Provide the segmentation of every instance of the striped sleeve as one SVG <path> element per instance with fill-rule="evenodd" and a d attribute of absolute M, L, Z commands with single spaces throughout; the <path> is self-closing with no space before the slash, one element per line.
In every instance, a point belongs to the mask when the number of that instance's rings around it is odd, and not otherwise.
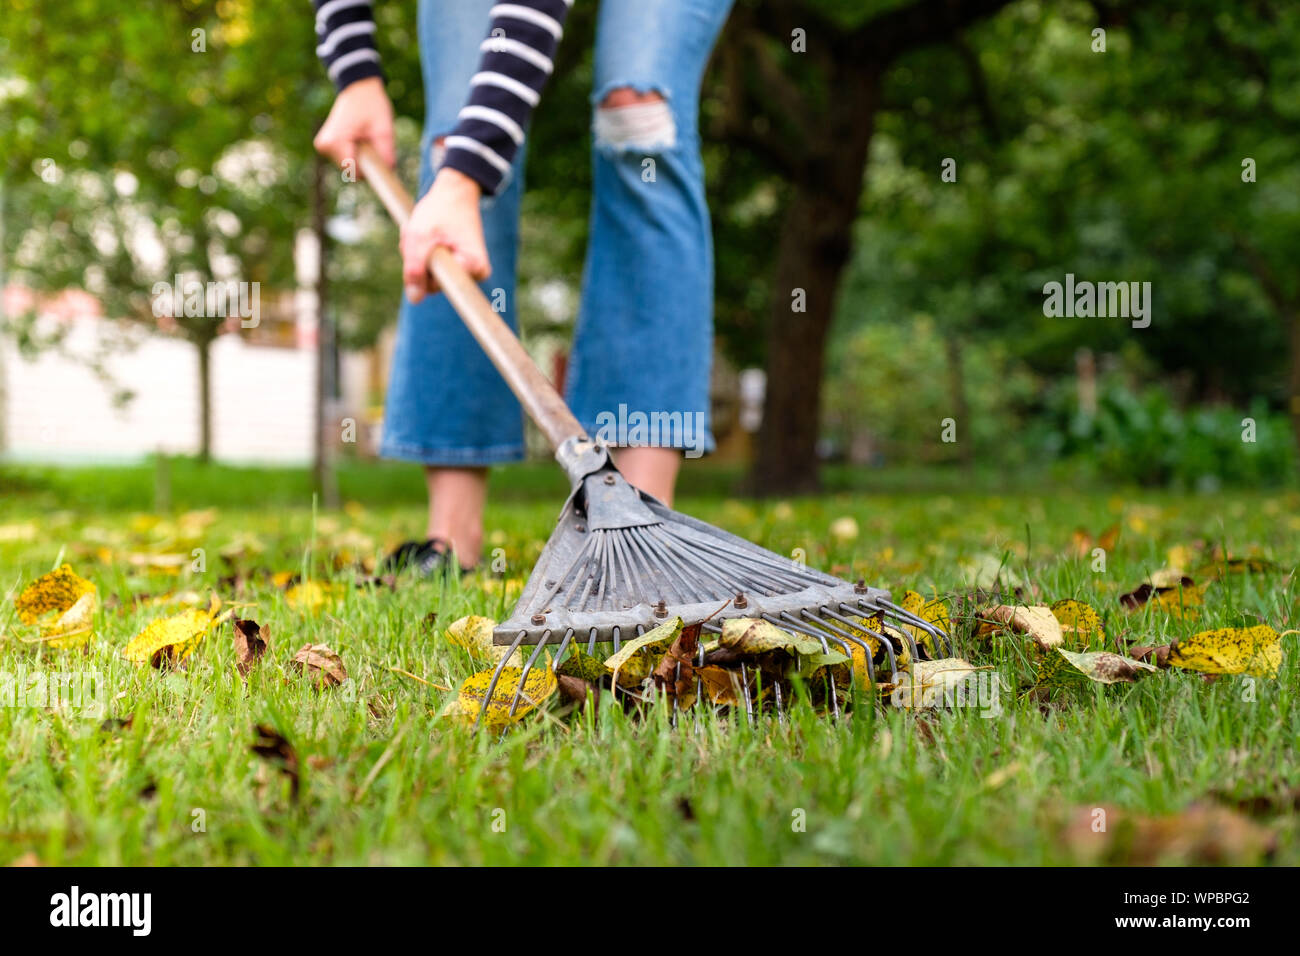
<path fill-rule="evenodd" d="M 352 83 L 365 78 L 383 75 L 375 40 L 376 29 L 370 0 L 313 0 L 316 16 L 317 54 L 326 67 L 329 76 L 338 91 Z"/>
<path fill-rule="evenodd" d="M 562 34 L 562 27 L 573 0 L 516 0 L 493 5 L 488 35 L 481 43 L 479 69 L 471 80 L 467 103 L 459 113 L 457 125 L 444 140 L 445 150 L 442 164 L 475 179 L 487 194 L 498 193 L 506 183 L 514 157 L 521 146 L 528 120 L 553 69 L 553 58 Z"/>

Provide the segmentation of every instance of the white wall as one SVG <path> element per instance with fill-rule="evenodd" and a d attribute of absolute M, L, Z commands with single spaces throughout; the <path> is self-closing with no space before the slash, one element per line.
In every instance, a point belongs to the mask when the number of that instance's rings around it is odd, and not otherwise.
<path fill-rule="evenodd" d="M 171 453 L 196 453 L 198 446 L 197 352 L 184 340 L 137 332 L 135 349 L 114 348 L 106 364 L 113 380 L 135 391 L 135 398 L 121 410 L 111 406 L 111 391 L 78 361 L 48 350 L 30 361 L 20 356 L 11 341 L 0 338 L 0 414 L 3 418 L 4 454 L 9 459 L 61 462 L 132 459 L 161 450 Z M 314 347 L 284 348 L 248 345 L 236 335 L 225 335 L 214 343 L 212 354 L 213 396 L 213 455 L 218 459 L 233 462 L 305 462 L 311 458 L 315 377 Z M 50 319 L 67 329 L 66 350 L 77 355 L 94 354 L 101 333 L 111 332 L 111 324 L 94 318 Z M 361 356 L 345 356 L 343 382 L 347 385 L 366 380 L 352 367 L 365 362 Z"/>

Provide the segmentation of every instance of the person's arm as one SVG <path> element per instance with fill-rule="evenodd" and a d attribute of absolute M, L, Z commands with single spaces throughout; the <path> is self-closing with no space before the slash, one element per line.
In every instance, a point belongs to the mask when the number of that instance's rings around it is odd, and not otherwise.
<path fill-rule="evenodd" d="M 315 22 L 318 45 L 316 50 L 337 90 L 341 92 L 352 83 L 370 77 L 383 77 L 379 56 L 375 41 L 375 27 L 370 0 L 313 0 L 316 16 Z"/>
<path fill-rule="evenodd" d="M 443 140 L 444 155 L 430 190 L 420 199 L 402 233 L 403 276 L 408 299 L 414 304 L 439 288 L 426 268 L 434 247 L 449 248 L 468 274 L 481 281 L 492 272 L 482 229 L 479 201 L 482 195 L 499 193 L 505 184 L 532 112 L 553 69 L 553 59 L 572 0 L 519 0 L 493 6 L 488 34 L 480 45 L 482 55 L 456 126 Z"/>
<path fill-rule="evenodd" d="M 471 80 L 467 103 L 459 113 L 457 126 L 445 137 L 443 167 L 454 169 L 476 181 L 487 195 L 499 192 L 507 180 L 514 157 L 521 146 L 528 121 L 553 70 L 553 59 L 572 0 L 518 0 L 493 6 L 487 38 L 482 41 L 479 68 Z"/>
<path fill-rule="evenodd" d="M 315 149 L 342 165 L 355 160 L 357 144 L 369 142 L 391 168 L 396 163 L 392 107 L 385 89 L 379 55 L 375 43 L 375 28 L 369 0 L 314 0 L 316 16 L 317 52 L 339 92 L 329 115 L 314 139 Z"/>

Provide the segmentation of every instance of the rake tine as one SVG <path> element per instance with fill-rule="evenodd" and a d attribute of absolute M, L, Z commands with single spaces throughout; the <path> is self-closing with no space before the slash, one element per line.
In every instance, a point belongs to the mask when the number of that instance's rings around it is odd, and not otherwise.
<path fill-rule="evenodd" d="M 598 632 L 597 628 L 591 627 L 589 635 L 589 640 L 587 650 L 588 655 L 594 655 L 597 640 Z"/>
<path fill-rule="evenodd" d="M 621 628 L 618 626 L 614 626 L 611 633 L 612 640 L 613 652 L 616 653 L 619 651 L 621 644 Z"/>
<path fill-rule="evenodd" d="M 475 722 L 473 730 L 477 733 L 496 687 L 499 681 L 500 675 L 507 662 L 522 643 L 527 634 L 527 631 L 520 631 L 514 642 L 510 646 L 509 651 L 503 656 L 495 668 Z"/>
<path fill-rule="evenodd" d="M 520 676 L 518 684 L 509 709 L 508 715 L 513 716 L 523 691 L 526 679 L 534 663 L 541 653 L 552 633 L 549 629 L 544 631 L 534 651 L 527 660 Z"/>
<path fill-rule="evenodd" d="M 824 607 L 820 609 L 822 613 L 850 627 L 878 637 L 883 645 L 889 660 L 891 676 L 898 671 L 898 666 L 896 656 L 888 637 L 869 628 L 864 628 L 840 615 L 830 608 Z M 868 660 L 870 660 L 871 652 L 870 646 L 866 645 Z"/>
<path fill-rule="evenodd" d="M 904 629 L 899 629 L 900 638 L 908 645 L 912 660 L 919 660 L 919 651 L 914 639 L 909 632 Z M 841 608 L 869 623 L 874 623 L 870 617 L 863 615 L 859 609 L 847 604 L 841 603 Z M 871 631 L 870 633 L 876 634 L 884 639 L 886 643 L 890 643 L 889 636 L 881 632 Z"/>
<path fill-rule="evenodd" d="M 814 615 L 806 609 L 802 609 L 801 613 L 809 620 L 814 622 L 839 636 L 838 643 L 842 645 L 852 658 L 852 651 L 845 642 L 851 642 L 863 648 L 869 682 L 873 686 L 877 683 L 872 656 L 873 651 L 867 642 Z"/>
<path fill-rule="evenodd" d="M 678 549 L 669 542 L 665 543 L 659 540 L 658 528 L 637 529 L 643 538 L 647 548 L 653 550 L 654 554 L 662 561 L 665 567 L 674 568 L 678 565 L 686 566 L 710 581 L 710 585 L 716 589 L 711 596 L 719 599 L 726 594 L 726 584 L 721 578 L 717 577 L 709 567 L 700 563 L 689 553 Z M 684 578 L 680 579 L 686 583 Z"/>
<path fill-rule="evenodd" d="M 780 686 L 778 682 L 774 687 L 775 703 L 779 724 L 785 725 L 785 715 L 782 702 L 782 698 Z"/>
<path fill-rule="evenodd" d="M 557 663 L 562 660 L 563 656 L 575 634 L 574 628 L 568 628 L 557 650 L 555 659 Z"/>
<path fill-rule="evenodd" d="M 891 616 L 896 617 L 930 634 L 935 640 L 936 644 L 941 650 L 945 642 L 950 657 L 955 651 L 951 636 L 924 619 L 888 601 L 882 599 L 878 602 L 878 606 Z"/>
<path fill-rule="evenodd" d="M 779 618 L 764 613 L 763 618 L 776 626 L 792 629 L 813 637 L 820 642 L 824 653 L 829 653 L 829 648 L 826 636 L 808 628 L 786 612 L 781 612 Z M 834 717 L 839 717 L 839 710 L 836 690 L 832 679 L 830 684 L 832 708 Z"/>
<path fill-rule="evenodd" d="M 749 692 L 748 685 L 748 677 L 744 663 L 742 662 L 740 668 L 742 680 L 742 693 L 745 702 L 746 712 L 752 723 L 753 714 L 752 703 Z"/>

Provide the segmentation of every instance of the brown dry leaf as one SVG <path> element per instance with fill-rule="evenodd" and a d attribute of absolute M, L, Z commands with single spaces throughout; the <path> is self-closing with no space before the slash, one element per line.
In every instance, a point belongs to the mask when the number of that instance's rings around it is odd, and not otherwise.
<path fill-rule="evenodd" d="M 1108 652 L 1093 652 L 1077 653 L 1058 647 L 1056 651 L 1075 668 L 1095 682 L 1106 684 L 1121 683 L 1132 683 L 1141 677 L 1156 670 L 1155 666 L 1135 659 Z"/>
<path fill-rule="evenodd" d="M 1169 667 L 1170 644 L 1156 646 L 1133 646 L 1128 648 L 1128 656 L 1137 661 L 1154 663 L 1159 669 L 1165 669 Z"/>
<path fill-rule="evenodd" d="M 246 676 L 260 658 L 264 655 L 269 643 L 269 633 L 253 620 L 234 617 L 232 621 L 237 664 L 240 675 Z"/>
<path fill-rule="evenodd" d="M 980 612 L 980 616 L 1005 625 L 1015 632 L 1027 634 L 1042 648 L 1048 649 L 1062 645 L 1064 641 L 1062 626 L 1050 608 L 1045 606 L 1015 606 L 1002 604 L 988 608 Z"/>
<path fill-rule="evenodd" d="M 556 673 L 556 678 L 559 695 L 562 702 L 576 704 L 576 710 L 581 711 L 585 705 L 589 694 L 593 696 L 598 705 L 602 689 L 600 685 L 579 677 Z M 603 665 L 601 669 L 603 675 Z"/>
<path fill-rule="evenodd" d="M 652 673 L 652 677 L 657 687 L 669 696 L 676 698 L 679 707 L 689 707 L 694 702 L 696 682 L 694 662 L 697 656 L 699 635 L 702 627 L 701 622 L 684 627 Z"/>
<path fill-rule="evenodd" d="M 1171 586 L 1159 586 L 1146 582 L 1134 590 L 1121 596 L 1119 600 L 1122 606 L 1132 613 L 1148 605 L 1165 610 L 1173 617 L 1181 619 L 1193 619 L 1199 616 L 1199 608 L 1203 603 L 1203 595 L 1190 577 L 1182 576 Z"/>
<path fill-rule="evenodd" d="M 256 754 L 264 759 L 278 764 L 280 769 L 290 779 L 291 799 L 296 801 L 299 794 L 300 783 L 298 755 L 289 741 L 268 725 L 257 725 L 255 739 L 250 749 Z"/>
<path fill-rule="evenodd" d="M 1271 830 L 1226 807 L 1197 803 L 1176 814 L 1153 816 L 1134 814 L 1109 806 L 1081 807 L 1067 824 L 1063 836 L 1079 863 L 1148 866 L 1158 864 L 1250 865 L 1264 862 L 1275 850 L 1277 837 Z"/>
<path fill-rule="evenodd" d="M 347 671 L 340 656 L 326 645 L 307 643 L 295 654 L 289 665 L 293 669 L 308 676 L 317 687 L 330 686 L 337 686 L 347 679 Z"/>
<path fill-rule="evenodd" d="M 1095 540 L 1087 529 L 1081 527 L 1075 530 L 1072 535 L 1071 550 L 1074 556 L 1082 558 L 1090 555 L 1095 548 L 1100 548 L 1108 552 L 1114 550 L 1120 534 L 1120 524 L 1113 524 L 1100 533 Z"/>

